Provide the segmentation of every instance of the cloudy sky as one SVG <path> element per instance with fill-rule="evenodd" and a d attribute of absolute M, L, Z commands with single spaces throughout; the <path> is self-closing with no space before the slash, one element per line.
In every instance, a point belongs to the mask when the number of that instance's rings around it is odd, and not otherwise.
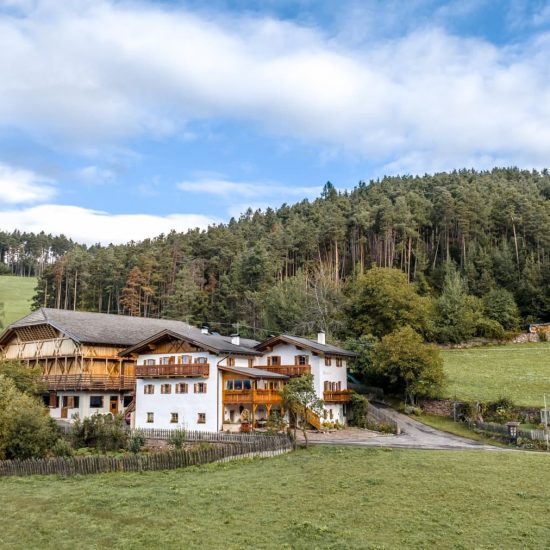
<path fill-rule="evenodd" d="M 464 167 L 482 169 L 495 166 L 546 167 L 550 150 L 550 1 L 465 0 L 446 2 L 430 0 L 368 0 L 174 1 L 0 0 L 0 228 L 64 233 L 82 242 L 120 242 L 225 221 L 250 207 L 258 209 L 317 196 L 327 179 L 340 189 L 386 174 L 419 174 Z"/>

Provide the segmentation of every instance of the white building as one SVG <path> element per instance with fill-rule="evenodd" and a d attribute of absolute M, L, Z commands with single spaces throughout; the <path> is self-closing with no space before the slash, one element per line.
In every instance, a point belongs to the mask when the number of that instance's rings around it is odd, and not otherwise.
<path fill-rule="evenodd" d="M 348 397 L 346 361 L 355 354 L 325 343 L 324 334 L 320 333 L 317 341 L 286 335 L 276 336 L 261 343 L 236 336 L 226 337 L 196 330 L 190 331 L 165 330 L 123 351 L 120 355 L 124 358 L 133 357 L 136 361 L 136 380 L 134 426 L 144 428 L 179 428 L 210 431 L 241 429 L 241 425 L 262 426 L 273 411 L 282 412 L 280 390 L 289 378 L 312 372 L 316 393 L 325 403 L 322 419 L 313 414 L 307 419 L 318 428 L 324 421 L 345 423 Z"/>

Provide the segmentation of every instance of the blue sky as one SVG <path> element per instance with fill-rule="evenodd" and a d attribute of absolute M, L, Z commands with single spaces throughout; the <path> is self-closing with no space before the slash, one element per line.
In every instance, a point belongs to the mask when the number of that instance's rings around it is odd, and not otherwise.
<path fill-rule="evenodd" d="M 250 207 L 261 208 L 318 196 L 327 179 L 341 189 L 387 174 L 420 174 L 463 167 L 480 169 L 513 165 L 531 169 L 547 167 L 550 148 L 550 3 L 545 1 L 338 1 L 154 1 L 0 0 L 0 228 L 64 233 L 84 243 L 138 240 L 174 229 L 179 230 L 226 221 Z"/>

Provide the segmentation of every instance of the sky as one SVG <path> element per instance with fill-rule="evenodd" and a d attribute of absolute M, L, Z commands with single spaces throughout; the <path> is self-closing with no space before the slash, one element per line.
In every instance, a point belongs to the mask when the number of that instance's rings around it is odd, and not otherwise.
<path fill-rule="evenodd" d="M 246 211 L 316 198 L 327 180 L 342 190 L 384 175 L 420 174 L 464 168 L 487 169 L 500 165 L 539 170 L 550 165 L 550 1 L 488 0 L 437 1 L 433 0 L 300 0 L 230 1 L 0 0 L 0 229 L 64 234 L 82 243 L 120 243 L 228 221 Z"/>

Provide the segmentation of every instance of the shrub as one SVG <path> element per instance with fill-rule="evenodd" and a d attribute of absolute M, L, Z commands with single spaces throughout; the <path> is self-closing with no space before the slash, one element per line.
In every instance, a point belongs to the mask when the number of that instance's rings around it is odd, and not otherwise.
<path fill-rule="evenodd" d="M 40 458 L 45 457 L 60 437 L 59 429 L 53 419 L 45 414 L 45 409 L 39 400 L 33 396 L 19 390 L 13 380 L 4 376 L 0 375 L 0 459 L 11 459 Z"/>
<path fill-rule="evenodd" d="M 145 444 L 146 438 L 142 431 L 136 430 L 130 437 L 128 441 L 128 449 L 131 453 L 135 454 L 139 453 Z"/>
<path fill-rule="evenodd" d="M 94 447 L 102 452 L 113 451 L 126 448 L 128 439 L 128 435 L 123 415 L 112 416 L 111 414 L 95 414 L 82 420 L 76 416 L 74 421 L 72 434 L 73 438 L 73 443 L 75 447 Z"/>
<path fill-rule="evenodd" d="M 54 456 L 59 457 L 70 457 L 74 455 L 74 450 L 70 444 L 67 440 L 63 438 L 59 438 L 52 447 L 51 452 Z"/>
<path fill-rule="evenodd" d="M 368 404 L 368 400 L 362 395 L 358 394 L 354 392 L 350 396 L 350 401 L 349 401 L 351 412 L 351 416 L 349 419 L 350 424 L 358 427 L 365 428 L 367 422 Z"/>
<path fill-rule="evenodd" d="M 184 445 L 186 441 L 186 434 L 184 430 L 177 430 L 172 432 L 168 440 L 169 445 L 177 449 L 181 449 Z"/>
<path fill-rule="evenodd" d="M 267 420 L 267 429 L 268 433 L 274 434 L 279 432 L 284 431 L 287 426 L 287 423 L 284 417 L 276 410 L 270 412 L 270 414 Z"/>

